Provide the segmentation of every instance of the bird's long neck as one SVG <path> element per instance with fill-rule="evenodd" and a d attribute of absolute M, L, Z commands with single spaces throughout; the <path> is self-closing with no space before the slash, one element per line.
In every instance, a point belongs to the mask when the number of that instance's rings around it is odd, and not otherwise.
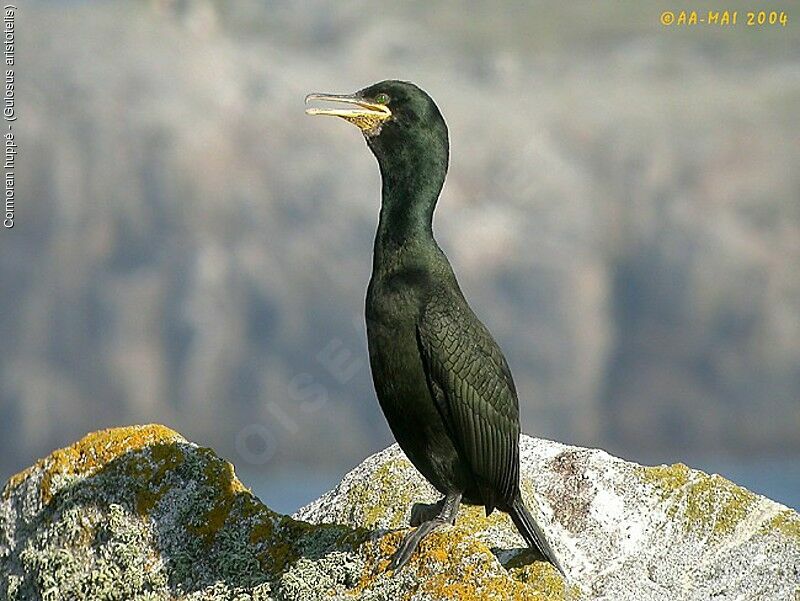
<path fill-rule="evenodd" d="M 382 265 L 406 249 L 424 247 L 436 247 L 432 231 L 432 222 L 434 210 L 447 173 L 448 153 L 445 143 L 444 147 L 420 149 L 405 148 L 389 157 L 378 157 L 382 176 L 382 201 L 379 224 L 375 242 L 374 257 L 374 270 L 379 269 Z"/>

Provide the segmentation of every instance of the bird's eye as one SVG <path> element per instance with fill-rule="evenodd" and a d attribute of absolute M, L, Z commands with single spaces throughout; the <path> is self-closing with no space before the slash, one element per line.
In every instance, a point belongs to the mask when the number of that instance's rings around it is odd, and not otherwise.
<path fill-rule="evenodd" d="M 384 93 L 379 93 L 375 98 L 375 102 L 378 104 L 387 104 L 389 101 L 389 97 L 388 95 Z"/>

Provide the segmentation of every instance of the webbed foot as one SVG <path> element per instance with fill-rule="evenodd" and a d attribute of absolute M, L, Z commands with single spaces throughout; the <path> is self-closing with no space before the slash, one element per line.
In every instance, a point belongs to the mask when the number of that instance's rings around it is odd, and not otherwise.
<path fill-rule="evenodd" d="M 387 568 L 391 570 L 399 570 L 407 563 L 423 539 L 437 528 L 454 523 L 461 500 L 462 493 L 447 494 L 439 503 L 429 505 L 417 504 L 412 508 L 412 524 L 416 518 L 426 517 L 425 512 L 434 511 L 431 507 L 439 510 L 433 518 L 422 521 L 416 529 L 407 533 Z"/>
<path fill-rule="evenodd" d="M 419 526 L 423 523 L 434 519 L 441 513 L 445 499 L 445 497 L 435 503 L 428 504 L 424 503 L 414 503 L 411 509 L 411 513 L 409 523 L 410 527 L 415 527 Z"/>

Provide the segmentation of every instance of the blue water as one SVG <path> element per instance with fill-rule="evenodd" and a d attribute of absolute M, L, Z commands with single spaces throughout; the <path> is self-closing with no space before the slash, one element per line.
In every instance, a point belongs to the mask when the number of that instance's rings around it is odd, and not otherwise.
<path fill-rule="evenodd" d="M 237 468 L 237 475 L 246 486 L 250 487 L 253 493 L 270 508 L 280 513 L 291 514 L 301 507 L 314 500 L 337 485 L 346 472 L 337 473 L 331 472 L 302 470 L 284 471 L 271 475 L 267 478 L 261 475 L 252 475 Z"/>
<path fill-rule="evenodd" d="M 717 473 L 756 493 L 761 494 L 795 509 L 800 508 L 800 458 L 795 459 L 770 459 L 745 462 L 720 459 L 700 459 L 688 462 L 691 466 L 709 473 Z M 295 470 L 273 474 L 269 478 L 237 470 L 240 479 L 266 504 L 273 509 L 282 513 L 290 514 L 318 497 L 335 486 L 344 474 L 321 471 Z"/>

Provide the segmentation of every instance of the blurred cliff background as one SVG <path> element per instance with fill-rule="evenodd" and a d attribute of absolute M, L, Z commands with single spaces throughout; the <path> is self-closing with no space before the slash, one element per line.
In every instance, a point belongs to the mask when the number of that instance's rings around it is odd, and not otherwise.
<path fill-rule="evenodd" d="M 434 229 L 474 307 L 502 345 L 518 382 L 524 431 L 574 444 L 598 446 L 638 462 L 689 462 L 724 474 L 796 507 L 800 504 L 800 195 L 800 14 L 790 6 L 788 27 L 662 27 L 660 11 L 715 6 L 702 3 L 579 0 L 575 2 L 376 2 L 145 0 L 136 2 L 29 2 L 17 12 L 17 44 L 19 161 L 16 227 L 0 235 L 0 480 L 90 430 L 127 423 L 162 422 L 227 456 L 267 503 L 286 511 L 315 496 L 358 461 L 392 441 L 371 389 L 362 313 L 379 202 L 378 168 L 357 131 L 339 120 L 306 118 L 302 98 L 310 91 L 349 92 L 386 77 L 414 80 L 436 99 L 449 123 L 453 158 Z M 732 0 L 724 9 L 746 11 L 750 5 Z"/>

